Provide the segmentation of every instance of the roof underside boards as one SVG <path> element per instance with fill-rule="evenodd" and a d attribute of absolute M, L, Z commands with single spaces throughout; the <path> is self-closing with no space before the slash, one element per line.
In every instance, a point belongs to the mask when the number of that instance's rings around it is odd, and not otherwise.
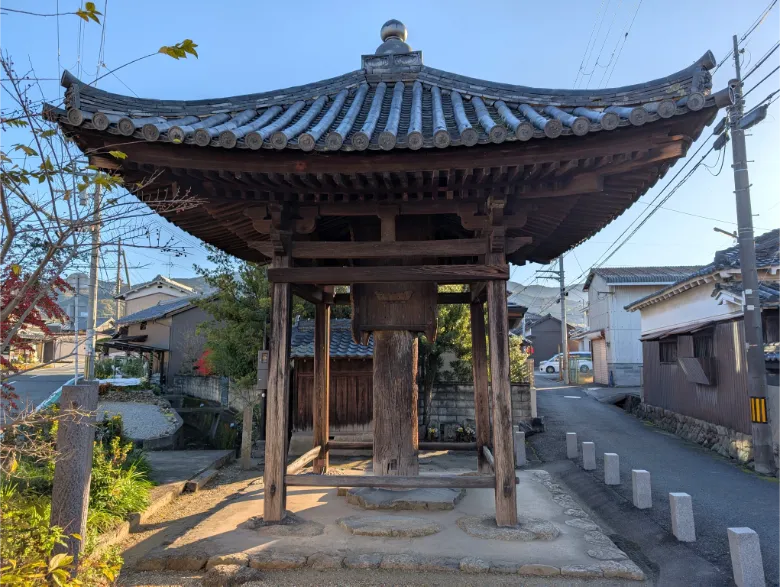
<path fill-rule="evenodd" d="M 267 250 L 250 245 L 270 240 L 245 213 L 251 208 L 284 201 L 304 218 L 316 218 L 316 240 L 350 241 L 350 224 L 358 209 L 380 202 L 420 209 L 435 203 L 438 211 L 429 213 L 437 239 L 474 238 L 476 229 L 464 226 L 461 206 L 475 206 L 474 218 L 485 217 L 487 197 L 498 192 L 506 194 L 505 214 L 528 219 L 506 229 L 506 237 L 530 237 L 531 242 L 506 255 L 511 263 L 546 262 L 587 239 L 617 217 L 665 175 L 718 113 L 708 70 L 716 64 L 711 52 L 677 74 L 642 84 L 603 90 L 551 90 L 482 81 L 423 66 L 420 52 L 365 57 L 363 69 L 335 78 L 284 90 L 214 100 L 180 101 L 138 99 L 98 90 L 65 73 L 66 110 L 46 106 L 47 115 L 58 123 L 99 168 L 122 174 L 129 189 L 147 184 L 137 195 L 178 227 L 230 254 L 250 261 L 265 262 L 269 257 Z M 184 194 L 192 203 L 176 207 L 169 201 Z M 474 263 L 472 258 L 446 258 L 443 263 Z M 107 151 L 121 149 L 127 158 L 114 160 Z M 345 263 L 340 259 L 323 261 L 325 266 Z"/>

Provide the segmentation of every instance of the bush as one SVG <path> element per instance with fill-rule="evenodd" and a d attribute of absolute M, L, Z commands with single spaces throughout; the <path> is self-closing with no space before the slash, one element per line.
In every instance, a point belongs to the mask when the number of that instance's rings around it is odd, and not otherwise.
<path fill-rule="evenodd" d="M 143 359 L 139 357 L 129 357 L 125 359 L 120 368 L 123 376 L 130 378 L 138 378 L 143 377 L 146 373 L 145 364 Z"/>
<path fill-rule="evenodd" d="M 96 362 L 94 369 L 95 373 L 95 377 L 99 379 L 107 379 L 113 377 L 114 373 L 114 368 L 115 364 L 113 359 L 103 359 Z"/>

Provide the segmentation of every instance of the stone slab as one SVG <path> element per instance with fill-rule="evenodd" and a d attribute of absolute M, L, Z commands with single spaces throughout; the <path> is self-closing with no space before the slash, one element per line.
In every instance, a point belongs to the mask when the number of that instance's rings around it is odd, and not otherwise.
<path fill-rule="evenodd" d="M 339 519 L 338 523 L 341 528 L 354 535 L 378 537 L 412 538 L 431 535 L 439 532 L 441 528 L 437 523 L 431 520 L 418 517 L 390 515 L 366 515 L 364 516 L 352 516 Z"/>
<path fill-rule="evenodd" d="M 518 524 L 514 527 L 498 527 L 494 516 L 485 516 L 481 517 L 467 516 L 457 520 L 457 525 L 470 536 L 477 538 L 496 540 L 514 541 L 553 540 L 561 534 L 554 524 L 541 519 L 518 516 Z"/>
<path fill-rule="evenodd" d="M 215 469 L 207 469 L 192 479 L 186 482 L 184 488 L 184 492 L 197 492 L 215 477 L 219 472 Z"/>
<path fill-rule="evenodd" d="M 758 534 L 750 528 L 744 527 L 727 529 L 734 581 L 738 587 L 762 587 L 766 584 Z"/>
<path fill-rule="evenodd" d="M 525 433 L 522 431 L 516 431 L 514 435 L 515 463 L 516 468 L 518 468 L 526 466 L 527 460 L 525 437 Z"/>
<path fill-rule="evenodd" d="M 465 494 L 465 490 L 461 489 L 441 488 L 421 488 L 402 490 L 392 490 L 380 488 L 361 487 L 348 490 L 346 495 L 348 504 L 356 505 L 367 510 L 422 510 L 433 511 L 452 510 Z"/>
<path fill-rule="evenodd" d="M 262 571 L 242 565 L 228 564 L 215 566 L 209 569 L 202 580 L 203 587 L 231 587 L 252 582 L 261 582 L 264 578 Z"/>

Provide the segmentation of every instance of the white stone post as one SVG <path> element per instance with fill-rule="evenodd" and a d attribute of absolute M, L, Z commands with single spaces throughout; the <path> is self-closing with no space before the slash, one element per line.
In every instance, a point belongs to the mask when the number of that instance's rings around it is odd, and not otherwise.
<path fill-rule="evenodd" d="M 692 500 L 690 494 L 679 492 L 669 492 L 672 529 L 673 534 L 679 541 L 686 542 L 692 542 L 696 541 L 695 528 L 692 506 Z"/>
<path fill-rule="evenodd" d="M 604 465 L 605 485 L 620 485 L 619 455 L 615 453 L 604 453 Z"/>
<path fill-rule="evenodd" d="M 588 470 L 596 470 L 596 463 L 595 442 L 582 442 L 582 463 L 583 469 Z"/>
<path fill-rule="evenodd" d="M 522 431 L 515 431 L 514 436 L 515 460 L 516 468 L 522 467 L 526 465 L 527 461 L 525 441 L 525 433 Z"/>
<path fill-rule="evenodd" d="M 744 527 L 727 529 L 734 581 L 738 587 L 762 587 L 766 585 L 759 539 L 758 534 L 750 528 Z"/>
<path fill-rule="evenodd" d="M 645 470 L 632 470 L 632 487 L 633 503 L 636 508 L 641 509 L 647 509 L 652 507 L 651 484 L 651 477 L 649 472 Z"/>
<path fill-rule="evenodd" d="M 573 432 L 567 432 L 566 436 L 567 458 L 572 459 L 576 459 L 578 456 L 578 449 L 577 434 Z"/>

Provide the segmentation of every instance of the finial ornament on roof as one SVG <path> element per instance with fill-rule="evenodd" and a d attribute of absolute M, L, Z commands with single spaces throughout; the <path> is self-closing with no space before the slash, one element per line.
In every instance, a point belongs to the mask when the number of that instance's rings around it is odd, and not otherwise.
<path fill-rule="evenodd" d="M 407 53 L 412 51 L 411 47 L 405 42 L 407 37 L 407 28 L 403 23 L 396 19 L 392 19 L 385 22 L 380 31 L 380 36 L 383 42 L 375 51 L 375 55 L 383 55 Z"/>

